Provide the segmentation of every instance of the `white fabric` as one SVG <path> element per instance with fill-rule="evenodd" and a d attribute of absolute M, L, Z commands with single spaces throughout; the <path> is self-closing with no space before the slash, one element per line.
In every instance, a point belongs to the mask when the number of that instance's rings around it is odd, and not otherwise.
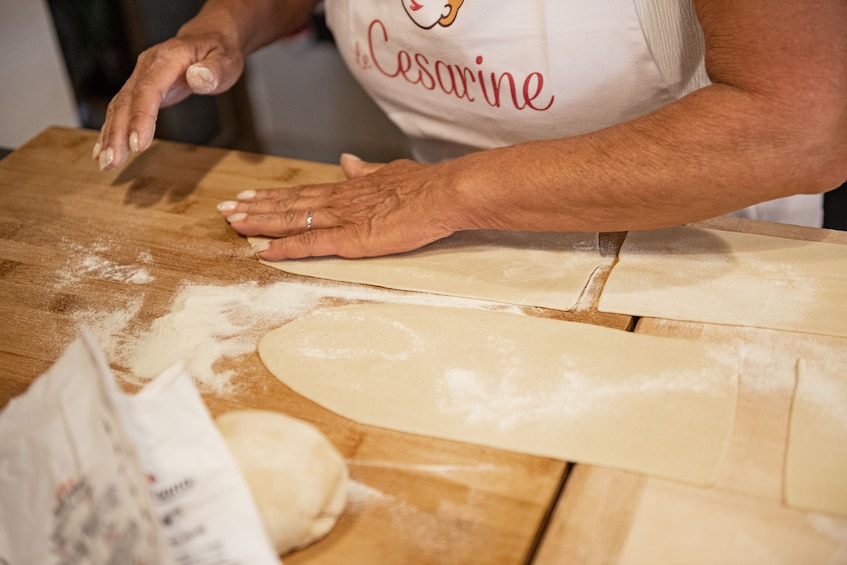
<path fill-rule="evenodd" d="M 328 0 L 325 12 L 340 52 L 354 75 L 393 121 L 411 138 L 414 157 L 427 162 L 443 160 L 477 150 L 537 139 L 547 139 L 586 133 L 640 116 L 676 99 L 653 60 L 632 0 L 549 0 L 530 2 L 480 2 L 476 0 L 437 2 L 406 0 Z M 447 23 L 445 13 L 456 16 Z"/>
<path fill-rule="evenodd" d="M 738 217 L 780 223 L 792 224 L 813 227 L 822 227 L 824 214 L 822 194 L 800 194 L 761 203 L 735 212 L 729 215 Z"/>
<path fill-rule="evenodd" d="M 658 68 L 674 94 L 681 97 L 710 83 L 704 64 L 704 52 L 705 48 L 703 32 L 695 13 L 693 0 L 635 0 L 635 6 L 648 46 Z"/>

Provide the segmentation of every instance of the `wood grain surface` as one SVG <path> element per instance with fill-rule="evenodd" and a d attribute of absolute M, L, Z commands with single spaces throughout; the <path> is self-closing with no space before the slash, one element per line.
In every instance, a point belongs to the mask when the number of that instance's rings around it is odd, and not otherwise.
<path fill-rule="evenodd" d="M 265 285 L 303 279 L 260 265 L 245 242 L 218 214 L 214 206 L 245 189 L 336 181 L 344 177 L 336 166 L 158 141 L 121 169 L 101 174 L 90 156 L 96 132 L 51 127 L 0 162 L 0 313 L 5 325 L 0 340 L 0 409 L 49 367 L 77 335 L 80 327 L 125 312 L 128 304 L 139 304 L 120 328 L 118 340 L 144 334 L 158 318 L 167 315 L 178 292 L 187 285 Z M 217 371 L 234 370 L 237 384 L 232 393 L 203 395 L 212 415 L 239 408 L 275 409 L 316 424 L 348 459 L 353 482 L 350 505 L 331 534 L 319 543 L 285 558 L 286 563 L 522 563 L 531 553 L 540 529 L 559 490 L 567 463 L 376 429 L 345 420 L 301 398 L 270 375 L 255 353 L 221 360 Z M 588 307 L 574 314 L 528 309 L 530 314 L 587 320 L 625 329 L 631 323 L 628 317 L 592 313 Z M 119 270 L 142 264 L 149 282 L 134 284 L 130 273 Z M 595 298 L 590 288 L 580 304 L 589 306 Z M 128 368 L 111 359 L 116 374 L 125 374 Z M 137 384 L 127 381 L 124 388 L 134 390 Z"/>
<path fill-rule="evenodd" d="M 789 507 L 786 503 L 784 476 L 791 406 L 796 386 L 796 361 L 802 357 L 830 364 L 833 371 L 843 371 L 847 354 L 847 338 L 657 319 L 643 318 L 636 323 L 635 332 L 659 336 L 681 337 L 716 344 L 735 344 L 741 348 L 742 362 L 738 406 L 729 450 L 718 482 L 712 488 L 698 488 L 630 473 L 584 465 L 574 466 L 537 555 L 537 564 L 582 563 L 626 564 L 641 563 L 705 564 L 847 564 L 847 517 Z M 723 217 L 697 225 L 793 239 L 844 244 L 847 253 L 847 233 Z"/>

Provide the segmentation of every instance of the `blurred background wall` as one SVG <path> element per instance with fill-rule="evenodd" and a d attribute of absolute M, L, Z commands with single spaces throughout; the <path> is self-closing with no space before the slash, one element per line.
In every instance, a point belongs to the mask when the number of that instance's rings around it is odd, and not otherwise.
<path fill-rule="evenodd" d="M 41 0 L 1 0 L 0 5 L 0 98 L 0 147 L 17 148 L 47 126 L 54 124 L 76 127 L 81 123 L 76 112 L 73 93 L 47 5 Z"/>

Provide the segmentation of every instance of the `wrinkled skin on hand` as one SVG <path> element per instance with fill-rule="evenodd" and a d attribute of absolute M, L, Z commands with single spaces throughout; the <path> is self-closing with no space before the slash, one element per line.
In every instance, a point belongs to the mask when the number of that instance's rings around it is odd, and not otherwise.
<path fill-rule="evenodd" d="M 106 170 L 122 165 L 131 153 L 145 150 L 152 142 L 159 109 L 178 103 L 192 94 L 217 94 L 231 87 L 243 71 L 244 61 L 238 49 L 220 33 L 204 33 L 177 37 L 154 46 L 139 55 L 137 63 L 131 76 L 111 101 L 107 109 L 106 119 L 92 153 L 92 158 L 98 161 L 101 170 Z"/>
<path fill-rule="evenodd" d="M 340 161 L 348 181 L 242 192 L 238 200 L 221 203 L 218 208 L 238 233 L 248 236 L 267 236 L 276 238 L 254 248 L 260 258 L 272 261 L 292 258 L 335 255 L 350 258 L 389 255 L 413 250 L 454 233 L 448 226 L 451 219 L 443 212 L 444 192 L 439 184 L 438 165 L 426 165 L 406 160 L 395 161 L 385 165 L 368 163 L 346 154 Z M 308 218 L 310 211 L 312 217 L 310 229 Z"/>

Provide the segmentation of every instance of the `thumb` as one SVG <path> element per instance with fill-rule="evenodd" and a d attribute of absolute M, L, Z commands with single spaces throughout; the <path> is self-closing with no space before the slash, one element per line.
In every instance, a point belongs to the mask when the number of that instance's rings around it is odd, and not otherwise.
<path fill-rule="evenodd" d="M 382 163 L 369 163 L 352 154 L 342 153 L 340 160 L 340 165 L 346 177 L 350 179 L 366 176 L 378 170 L 385 165 Z"/>
<path fill-rule="evenodd" d="M 236 81 L 241 73 L 243 66 L 236 61 L 228 61 L 221 58 L 208 57 L 202 61 L 189 66 L 185 74 L 185 80 L 194 94 L 218 94 L 230 88 Z"/>
<path fill-rule="evenodd" d="M 193 92 L 197 94 L 212 94 L 219 85 L 219 80 L 215 73 L 207 66 L 200 64 L 195 64 L 188 67 L 185 75 L 186 81 Z"/>

